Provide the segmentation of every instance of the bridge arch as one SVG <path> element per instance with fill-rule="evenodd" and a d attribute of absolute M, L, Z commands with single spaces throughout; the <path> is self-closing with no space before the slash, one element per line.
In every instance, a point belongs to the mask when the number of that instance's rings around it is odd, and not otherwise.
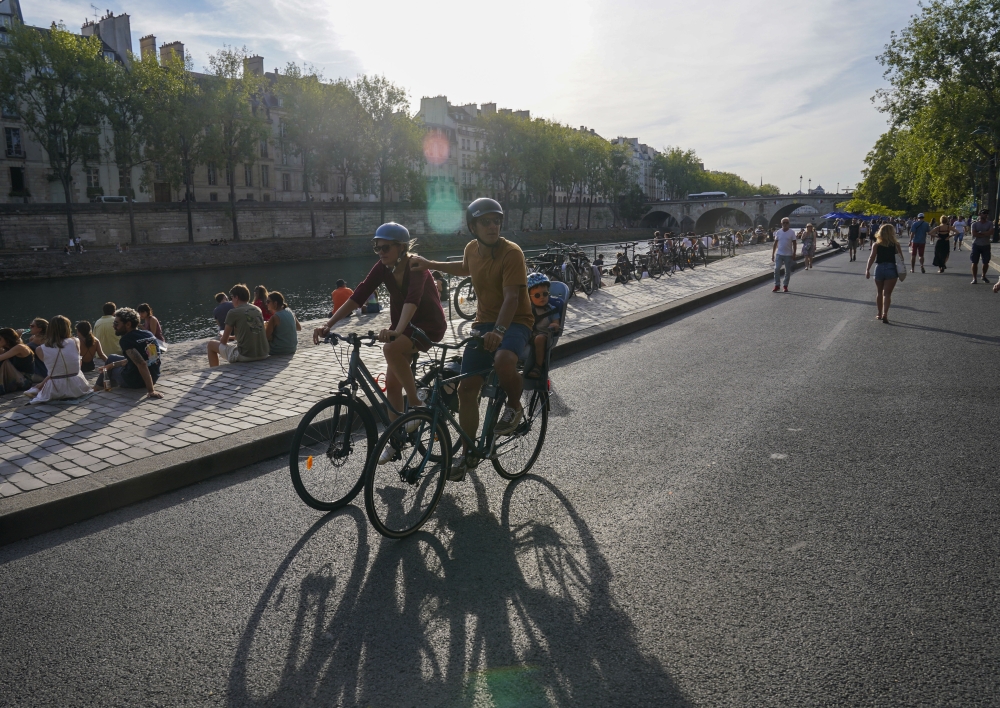
<path fill-rule="evenodd" d="M 752 226 L 752 217 L 741 209 L 727 206 L 707 210 L 700 215 L 695 223 L 694 230 L 698 233 L 713 233 L 723 226 L 738 228 L 746 228 Z"/>
<path fill-rule="evenodd" d="M 642 227 L 658 229 L 661 228 L 672 228 L 677 225 L 677 221 L 670 213 L 660 210 L 654 210 L 644 216 L 641 222 Z"/>
<path fill-rule="evenodd" d="M 800 207 L 805 206 L 805 204 L 801 202 L 793 202 L 777 209 L 771 217 L 767 228 L 779 228 L 781 223 L 781 219 L 790 216 L 794 211 Z"/>

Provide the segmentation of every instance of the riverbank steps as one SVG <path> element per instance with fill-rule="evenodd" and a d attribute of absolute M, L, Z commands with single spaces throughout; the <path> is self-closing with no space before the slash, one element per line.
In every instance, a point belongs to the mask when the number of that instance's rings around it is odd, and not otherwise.
<path fill-rule="evenodd" d="M 124 465 L 275 422 L 299 418 L 317 401 L 331 394 L 345 375 L 340 364 L 346 365 L 346 346 L 312 345 L 311 332 L 322 320 L 304 322 L 296 354 L 250 363 L 207 365 L 206 339 L 172 344 L 165 358 L 156 388 L 165 396 L 160 400 L 146 399 L 144 390 L 117 389 L 92 394 L 78 400 L 28 406 L 28 398 L 13 393 L 0 398 L 0 497 L 23 495 Z M 569 335 L 763 272 L 771 267 L 769 248 L 757 249 L 670 277 L 619 285 L 606 287 L 588 297 L 578 295 L 570 300 L 565 331 Z M 390 325 L 387 313 L 349 318 L 335 328 L 339 333 L 377 331 Z M 472 323 L 452 318 L 445 339 L 453 343 L 469 335 Z M 362 356 L 373 373 L 385 371 L 380 349 L 362 347 Z M 553 389 L 558 391 L 558 368 L 553 372 Z"/>

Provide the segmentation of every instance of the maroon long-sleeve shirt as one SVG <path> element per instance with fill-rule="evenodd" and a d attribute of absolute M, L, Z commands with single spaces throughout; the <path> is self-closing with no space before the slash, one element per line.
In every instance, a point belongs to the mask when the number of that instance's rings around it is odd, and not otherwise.
<path fill-rule="evenodd" d="M 403 305 L 410 303 L 417 305 L 417 309 L 410 321 L 411 325 L 424 331 L 432 342 L 440 342 L 446 331 L 446 321 L 433 277 L 429 270 L 412 272 L 407 265 L 402 284 L 398 285 L 391 269 L 378 261 L 363 281 L 357 287 L 350 298 L 361 308 L 380 284 L 385 283 L 390 299 L 391 328 L 395 328 L 400 318 Z"/>

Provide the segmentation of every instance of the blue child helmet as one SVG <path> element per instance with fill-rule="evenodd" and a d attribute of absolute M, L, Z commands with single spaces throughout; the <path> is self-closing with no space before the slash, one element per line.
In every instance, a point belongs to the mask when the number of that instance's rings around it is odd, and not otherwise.
<path fill-rule="evenodd" d="M 528 275 L 527 280 L 527 287 L 529 291 L 533 288 L 540 285 L 550 283 L 548 276 L 543 273 L 534 272 Z"/>
<path fill-rule="evenodd" d="M 373 238 L 391 241 L 401 243 L 409 243 L 410 239 L 410 235 L 406 227 L 400 224 L 393 222 L 387 222 L 378 227 Z"/>

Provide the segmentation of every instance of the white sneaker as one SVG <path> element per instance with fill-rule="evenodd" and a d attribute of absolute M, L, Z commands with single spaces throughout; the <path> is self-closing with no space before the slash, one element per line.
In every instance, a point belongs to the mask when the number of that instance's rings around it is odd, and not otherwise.
<path fill-rule="evenodd" d="M 393 445 L 389 444 L 384 447 L 384 448 L 377 462 L 378 465 L 383 465 L 392 461 L 397 455 L 397 450 Z"/>
<path fill-rule="evenodd" d="M 495 434 L 504 436 L 512 434 L 517 428 L 523 417 L 523 410 L 516 410 L 509 406 L 505 406 L 504 410 L 494 429 Z"/>
<path fill-rule="evenodd" d="M 415 419 L 407 422 L 404 426 L 407 434 L 411 434 L 415 432 L 419 429 L 422 419 Z"/>

